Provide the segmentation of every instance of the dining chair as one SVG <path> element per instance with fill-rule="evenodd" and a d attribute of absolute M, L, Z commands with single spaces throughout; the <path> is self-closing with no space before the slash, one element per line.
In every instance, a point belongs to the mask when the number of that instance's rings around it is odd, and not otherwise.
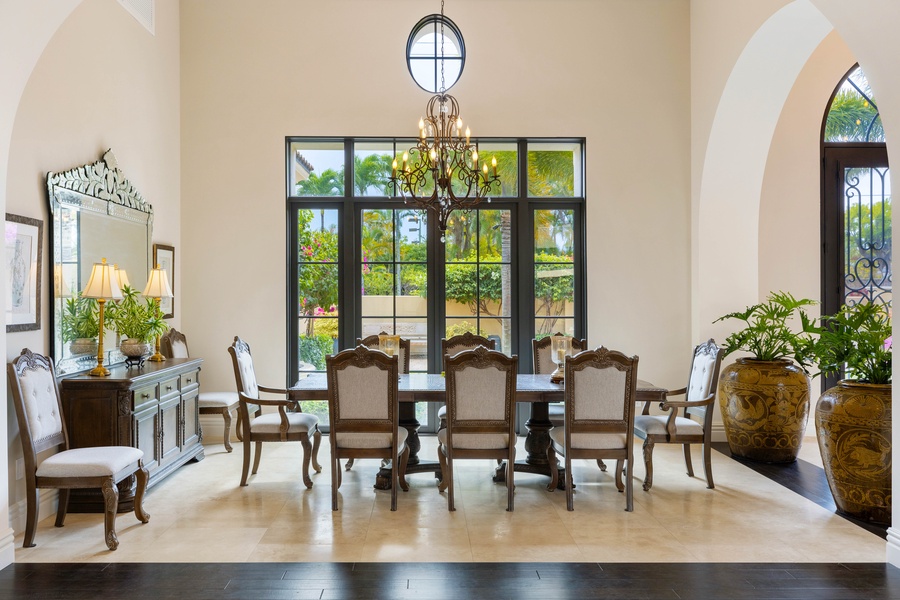
<path fill-rule="evenodd" d="M 391 510 L 396 511 L 398 486 L 408 492 L 405 474 L 410 449 L 406 443 L 408 432 L 399 426 L 398 358 L 359 344 L 355 349 L 345 350 L 335 355 L 326 356 L 326 365 L 329 405 L 332 487 L 332 510 L 338 510 L 338 492 L 342 479 L 340 458 L 380 458 L 392 461 L 391 480 Z"/>
<path fill-rule="evenodd" d="M 224 420 L 224 446 L 227 452 L 231 453 L 233 449 L 230 440 L 230 436 L 232 420 L 232 412 L 236 411 L 237 419 L 235 429 L 239 442 L 241 438 L 241 417 L 238 409 L 239 401 L 238 392 L 220 391 L 200 391 L 198 398 L 199 414 L 203 415 L 214 414 L 221 415 Z M 165 334 L 160 337 L 160 349 L 162 354 L 169 358 L 190 358 L 186 338 L 183 333 L 171 327 Z"/>
<path fill-rule="evenodd" d="M 400 338 L 399 343 L 398 366 L 400 374 L 409 374 L 409 369 L 411 343 L 410 339 Z M 368 348 L 378 349 L 380 344 L 379 335 L 390 335 L 383 331 L 380 334 L 372 335 L 356 340 L 357 345 L 362 345 Z M 355 458 L 349 458 L 346 463 L 345 469 L 349 471 L 355 462 Z"/>
<path fill-rule="evenodd" d="M 558 485 L 558 468 L 557 455 L 563 455 L 565 468 L 567 509 L 574 511 L 572 459 L 617 459 L 615 472 L 616 486 L 622 492 L 622 466 L 627 463 L 627 475 L 624 486 L 626 494 L 626 511 L 633 511 L 633 448 L 634 402 L 637 379 L 638 356 L 628 357 L 620 352 L 601 347 L 596 350 L 584 351 L 573 357 L 567 358 L 565 366 L 565 426 L 550 429 L 551 442 L 547 450 L 551 473 L 551 481 L 547 489 L 552 492 Z"/>
<path fill-rule="evenodd" d="M 649 415 L 650 402 L 646 402 L 642 414 L 635 417 L 634 434 L 643 440 L 643 455 L 645 466 L 644 490 L 649 491 L 652 486 L 653 475 L 652 452 L 657 443 L 682 444 L 688 476 L 693 477 L 691 454 L 691 444 L 700 443 L 703 447 L 704 469 L 709 490 L 714 488 L 711 464 L 711 433 L 720 367 L 725 353 L 724 349 L 717 346 L 713 339 L 694 347 L 687 386 L 679 389 L 666 391 L 666 400 L 659 405 L 668 415 Z M 686 396 L 683 401 L 670 400 L 670 396 Z"/>
<path fill-rule="evenodd" d="M 126 446 L 111 446 L 70 448 L 65 419 L 52 359 L 23 348 L 19 357 L 8 364 L 8 381 L 17 418 L 24 456 L 26 493 L 27 501 L 26 526 L 23 547 L 34 547 L 39 508 L 39 488 L 54 488 L 59 490 L 56 527 L 63 527 L 67 512 L 70 489 L 100 488 L 104 501 L 104 534 L 108 550 L 116 550 L 119 544 L 115 528 L 115 522 L 119 499 L 118 485 L 122 482 L 129 487 L 136 477 L 137 487 L 134 497 L 134 512 L 138 520 L 147 524 L 150 515 L 143 510 L 143 499 L 148 480 L 148 472 L 143 465 L 143 450 Z M 58 451 L 38 463 L 38 454 L 53 449 Z"/>
<path fill-rule="evenodd" d="M 473 349 L 481 346 L 491 350 L 495 350 L 495 340 L 468 332 L 441 339 L 441 357 L 453 356 L 463 351 Z M 439 427 L 439 431 L 446 427 L 446 406 L 441 406 L 438 411 Z M 444 369 L 446 372 L 446 358 L 442 358 Z"/>
<path fill-rule="evenodd" d="M 507 461 L 506 481 L 508 500 L 507 511 L 514 511 L 515 415 L 515 393 L 518 358 L 479 345 L 473 349 L 463 351 L 453 356 L 444 355 L 447 416 L 447 427 L 438 432 L 438 454 L 441 470 L 439 490 L 448 492 L 448 510 L 455 511 L 453 465 L 455 459 L 474 459 L 493 458 Z"/>
<path fill-rule="evenodd" d="M 242 427 L 243 463 L 241 486 L 247 486 L 251 449 L 251 444 L 255 444 L 255 456 L 252 473 L 257 474 L 260 461 L 263 443 L 296 441 L 301 443 L 303 451 L 302 478 L 307 488 L 312 488 L 313 483 L 309 476 L 310 460 L 316 473 L 322 472 L 317 457 L 321 439 L 317 416 L 302 412 L 298 403 L 289 399 L 289 390 L 258 385 L 249 345 L 236 335 L 233 343 L 228 349 L 232 359 L 239 400 L 240 422 Z M 260 398 L 260 392 L 283 397 L 275 400 Z M 263 406 L 274 407 L 277 412 L 262 413 Z"/>

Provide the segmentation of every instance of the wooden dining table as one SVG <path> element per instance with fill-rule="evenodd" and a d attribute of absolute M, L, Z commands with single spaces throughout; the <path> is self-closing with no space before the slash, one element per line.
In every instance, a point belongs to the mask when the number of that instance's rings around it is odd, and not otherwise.
<path fill-rule="evenodd" d="M 564 384 L 550 382 L 550 374 L 517 374 L 515 397 L 517 403 L 530 403 L 531 414 L 525 425 L 527 431 L 525 442 L 526 457 L 514 465 L 514 471 L 551 476 L 547 453 L 550 442 L 549 430 L 553 427 L 549 417 L 549 404 L 564 401 Z M 440 467 L 438 462 L 422 461 L 418 455 L 421 446 L 418 434 L 420 423 L 416 418 L 415 403 L 420 402 L 444 403 L 446 399 L 445 378 L 440 374 L 412 373 L 400 375 L 398 386 L 400 407 L 399 422 L 408 432 L 407 442 L 410 452 L 407 468 L 407 474 L 427 472 L 440 476 Z M 289 388 L 290 398 L 299 402 L 306 400 L 328 400 L 326 373 L 311 373 Z M 667 390 L 638 379 L 635 398 L 637 402 L 664 402 Z M 390 489 L 390 468 L 383 468 L 376 478 L 375 488 L 380 489 Z M 495 482 L 505 482 L 506 466 L 502 464 L 497 467 L 493 478 Z M 559 486 L 565 486 L 564 470 L 560 467 Z"/>

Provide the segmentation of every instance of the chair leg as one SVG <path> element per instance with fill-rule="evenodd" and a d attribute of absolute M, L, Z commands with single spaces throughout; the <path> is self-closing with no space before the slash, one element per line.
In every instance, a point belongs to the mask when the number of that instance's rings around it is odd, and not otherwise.
<path fill-rule="evenodd" d="M 710 443 L 707 442 L 703 444 L 704 469 L 707 481 L 707 485 L 708 489 L 714 489 L 715 486 L 712 473 L 711 462 L 711 452 Z"/>
<path fill-rule="evenodd" d="M 347 471 L 351 470 L 352 467 L 355 459 L 351 458 L 349 459 L 348 459 L 346 463 L 345 468 Z"/>
<path fill-rule="evenodd" d="M 227 407 L 223 409 L 222 413 L 224 421 L 224 446 L 227 452 L 231 453 L 233 449 L 230 441 L 230 433 L 232 421 L 230 410 Z"/>
<path fill-rule="evenodd" d="M 509 458 L 507 465 L 507 472 L 506 481 L 508 497 L 508 504 L 507 511 L 512 512 L 514 511 L 514 494 L 515 488 L 514 483 L 515 447 L 510 447 Z"/>
<path fill-rule="evenodd" d="M 135 473 L 137 480 L 137 487 L 135 495 L 134 508 L 135 515 L 140 522 L 147 523 L 151 516 L 143 509 L 143 499 L 149 478 L 149 474 L 147 470 L 144 466 L 141 459 L 138 464 L 138 469 Z"/>
<path fill-rule="evenodd" d="M 104 500 L 104 521 L 105 539 L 107 547 L 112 551 L 116 550 L 119 544 L 115 530 L 115 521 L 119 495 L 117 487 L 114 481 L 109 477 L 103 481 L 101 489 Z"/>
<path fill-rule="evenodd" d="M 627 461 L 628 467 L 628 471 L 626 477 L 626 512 L 633 512 L 633 472 L 633 452 L 628 457 Z M 621 471 L 618 467 L 618 462 L 617 465 L 617 470 Z"/>
<path fill-rule="evenodd" d="M 602 473 L 607 471 L 607 466 L 603 461 L 602 459 L 597 459 L 597 464 Z"/>
<path fill-rule="evenodd" d="M 70 489 L 59 489 L 57 517 L 55 524 L 56 527 L 63 527 L 64 525 L 70 494 Z"/>
<path fill-rule="evenodd" d="M 257 474 L 258 468 L 260 463 L 262 448 L 262 442 L 257 441 L 255 444 L 255 451 L 254 462 L 252 472 L 253 475 Z"/>
<path fill-rule="evenodd" d="M 333 456 L 330 460 L 331 464 L 332 492 L 332 511 L 338 511 L 338 488 L 339 486 L 338 479 L 340 468 L 340 460 Z M 332 454 L 336 454 L 333 451 Z"/>
<path fill-rule="evenodd" d="M 625 488 L 623 481 L 624 461 L 620 459 L 616 461 L 615 474 L 615 483 L 616 487 L 619 492 L 623 492 Z M 630 478 L 630 473 L 628 475 Z"/>
<path fill-rule="evenodd" d="M 558 470 L 558 461 L 556 453 L 551 442 L 547 449 L 547 454 L 551 480 L 547 487 L 547 491 L 553 492 L 557 489 L 559 477 Z"/>
<path fill-rule="evenodd" d="M 313 483 L 310 478 L 309 473 L 310 459 L 311 461 L 312 446 L 307 437 L 301 440 L 303 454 L 302 465 L 302 478 L 307 489 L 311 489 L 313 487 Z"/>
<path fill-rule="evenodd" d="M 33 479 L 29 478 L 26 483 L 27 494 L 26 530 L 22 548 L 35 547 L 34 538 L 35 538 L 38 516 L 39 499 L 40 493 Z"/>
<path fill-rule="evenodd" d="M 342 484 L 342 472 L 340 468 L 340 464 L 338 459 L 337 466 L 337 487 L 339 490 Z"/>
<path fill-rule="evenodd" d="M 400 467 L 399 462 L 400 460 L 398 452 L 392 452 L 393 460 L 391 471 L 391 511 L 397 511 L 397 497 L 399 485 L 399 473 Z"/>
<path fill-rule="evenodd" d="M 442 446 L 439 443 L 438 452 L 438 457 L 440 468 L 440 478 L 438 485 L 439 492 L 443 492 L 447 490 L 448 486 L 448 470 L 447 459 Z"/>
<path fill-rule="evenodd" d="M 318 453 L 321 443 L 321 433 L 316 424 L 315 429 L 313 436 L 313 447 L 311 461 L 312 461 L 312 465 L 316 473 L 320 473 L 322 471 L 322 467 L 318 462 Z"/>
<path fill-rule="evenodd" d="M 409 491 L 409 486 L 405 476 L 410 452 L 409 444 L 404 446 L 404 450 L 400 455 L 400 460 L 398 478 L 399 484 L 401 489 L 406 492 Z"/>
<path fill-rule="evenodd" d="M 574 490 L 572 469 L 571 460 L 567 455 L 564 460 L 566 487 L 567 511 L 574 511 Z"/>
<path fill-rule="evenodd" d="M 241 481 L 240 486 L 247 486 L 248 475 L 250 468 L 251 443 L 248 437 L 245 437 L 243 441 L 243 464 Z"/>
<path fill-rule="evenodd" d="M 446 484 L 448 492 L 448 510 L 452 512 L 455 511 L 454 492 L 454 478 L 452 457 L 448 455 L 446 458 L 447 469 L 445 473 L 447 481 Z"/>
<path fill-rule="evenodd" d="M 654 447 L 654 441 L 649 437 L 644 440 L 642 448 L 645 467 L 645 479 L 643 483 L 643 490 L 647 491 L 651 490 L 653 477 L 652 455 Z"/>
<path fill-rule="evenodd" d="M 683 448 L 685 460 L 687 471 L 689 478 L 694 476 L 692 465 L 690 444 L 683 444 Z"/>

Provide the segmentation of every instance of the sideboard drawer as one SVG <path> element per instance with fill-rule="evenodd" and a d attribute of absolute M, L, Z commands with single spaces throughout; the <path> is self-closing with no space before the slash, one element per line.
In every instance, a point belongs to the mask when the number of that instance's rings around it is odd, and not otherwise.
<path fill-rule="evenodd" d="M 170 397 L 179 393 L 179 377 L 168 379 L 160 382 L 159 385 L 160 400 L 162 401 Z"/>
<path fill-rule="evenodd" d="M 183 374 L 180 377 L 180 388 L 182 392 L 190 390 L 199 386 L 199 370 L 193 371 Z"/>
<path fill-rule="evenodd" d="M 158 402 L 158 389 L 157 384 L 150 385 L 135 389 L 133 395 L 134 410 L 136 411 L 146 404 Z"/>

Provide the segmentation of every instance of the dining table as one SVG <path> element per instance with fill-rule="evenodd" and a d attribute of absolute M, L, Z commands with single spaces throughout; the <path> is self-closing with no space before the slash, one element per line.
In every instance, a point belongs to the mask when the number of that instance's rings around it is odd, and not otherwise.
<path fill-rule="evenodd" d="M 552 382 L 549 374 L 516 374 L 515 399 L 517 403 L 529 404 L 531 411 L 530 418 L 526 421 L 525 458 L 514 465 L 515 471 L 550 476 L 550 468 L 547 453 L 550 443 L 549 433 L 553 426 L 549 416 L 549 404 L 564 401 L 564 384 Z M 398 384 L 399 400 L 399 424 L 408 431 L 407 443 L 410 449 L 406 474 L 429 472 L 440 478 L 440 464 L 436 461 L 422 461 L 418 455 L 421 446 L 418 434 L 420 423 L 416 417 L 415 404 L 419 402 L 444 403 L 446 399 L 445 379 L 443 374 L 413 373 L 400 375 Z M 299 402 L 306 400 L 328 400 L 327 378 L 325 373 L 310 373 L 289 388 L 289 399 Z M 664 401 L 667 390 L 646 381 L 638 380 L 634 400 L 641 403 Z M 375 489 L 391 489 L 390 465 L 386 465 L 377 473 Z M 504 482 L 506 477 L 506 464 L 499 464 L 492 479 L 496 482 Z M 561 490 L 565 484 L 564 469 L 560 465 L 559 486 Z"/>

